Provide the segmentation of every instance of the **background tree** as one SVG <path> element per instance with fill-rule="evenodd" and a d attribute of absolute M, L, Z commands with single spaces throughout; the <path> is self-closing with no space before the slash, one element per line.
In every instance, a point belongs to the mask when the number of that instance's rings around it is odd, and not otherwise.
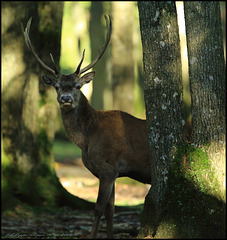
<path fill-rule="evenodd" d="M 93 82 L 93 91 L 91 100 L 91 104 L 94 108 L 98 110 L 102 110 L 106 108 L 105 106 L 111 105 L 108 102 L 112 103 L 112 95 L 110 92 L 111 72 L 110 68 L 111 64 L 110 58 L 111 52 L 111 47 L 109 46 L 97 65 L 93 68 L 96 70 L 95 82 Z M 101 47 L 105 40 L 106 34 L 106 29 L 104 15 L 110 11 L 106 11 L 106 7 L 103 1 L 97 1 L 95 2 L 91 2 L 90 12 L 91 14 L 89 28 L 90 35 L 91 51 L 91 59 L 95 59 Z M 108 91 L 110 95 L 108 99 L 104 96 L 106 91 Z M 109 106 L 109 110 L 110 108 L 113 106 Z"/>
<path fill-rule="evenodd" d="M 225 121 L 224 78 L 225 74 L 224 65 L 222 37 L 220 33 L 220 16 L 217 3 L 186 3 L 186 25 L 189 49 L 189 72 L 192 76 L 191 88 L 192 94 L 192 143 L 188 141 L 184 143 L 184 119 L 182 115 L 182 92 L 179 66 L 180 66 L 178 31 L 175 6 L 175 2 L 138 2 L 143 50 L 143 54 L 145 81 L 145 98 L 151 158 L 152 185 L 145 202 L 142 224 L 141 235 L 151 235 L 157 238 L 225 238 L 225 204 L 222 197 L 223 193 L 218 181 L 217 171 L 212 168 L 216 162 L 220 168 L 219 172 L 223 173 L 223 167 L 221 158 L 225 156 L 223 149 L 225 145 Z M 209 156 L 214 152 L 219 157 L 215 160 Z M 217 59 L 212 62 L 210 58 Z M 215 138 L 216 143 L 212 143 Z M 168 99 L 165 103 L 164 99 Z"/>
<path fill-rule="evenodd" d="M 143 49 L 143 55 L 145 82 L 144 87 L 145 103 L 146 107 L 147 125 L 149 133 L 149 137 L 151 165 L 151 173 L 152 185 L 149 194 L 146 198 L 144 210 L 144 216 L 142 222 L 143 226 L 147 232 L 154 232 L 160 219 L 164 206 L 163 202 L 167 191 L 167 185 L 170 167 L 174 157 L 176 147 L 183 142 L 185 123 L 183 114 L 182 87 L 181 72 L 180 49 L 176 10 L 174 2 L 148 1 L 150 2 L 138 2 L 141 34 Z"/>
<path fill-rule="evenodd" d="M 52 146 L 55 131 L 54 122 L 56 114 L 56 97 L 50 89 L 44 88 L 40 78 L 40 67 L 27 49 L 20 26 L 21 22 L 25 25 L 29 18 L 33 17 L 31 32 L 31 39 L 39 56 L 48 64 L 51 63 L 43 56 L 49 56 L 50 52 L 54 53 L 57 64 L 59 60 L 60 48 L 61 25 L 63 6 L 63 2 L 3 2 L 2 6 L 3 22 L 2 54 L 3 66 L 2 84 L 3 88 L 2 107 L 2 125 L 3 155 L 2 170 L 3 168 L 2 187 L 2 199 L 3 209 L 14 206 L 19 203 L 26 203 L 34 205 L 53 206 L 61 204 L 70 204 L 76 206 L 84 201 L 75 202 L 76 198 L 71 195 L 61 186 L 55 172 L 53 163 Z"/>
<path fill-rule="evenodd" d="M 134 64 L 132 52 L 133 40 L 132 41 L 134 13 L 133 12 L 134 3 L 132 2 L 122 3 L 124 2 L 112 2 L 113 22 L 112 47 L 113 81 L 113 108 L 122 110 L 134 115 L 134 98 L 133 94 L 134 90 Z"/>
<path fill-rule="evenodd" d="M 221 25 L 220 9 L 219 2 L 184 2 L 185 9 L 186 34 L 189 62 L 189 71 L 191 92 L 192 104 L 192 144 L 199 149 L 205 150 L 210 160 L 211 167 L 215 172 L 216 179 L 219 183 L 219 188 L 216 183 L 214 190 L 213 181 L 209 182 L 211 190 L 216 192 L 215 195 L 218 195 L 225 200 L 225 163 L 226 159 L 225 152 L 226 142 L 225 138 L 226 128 L 226 78 L 223 43 L 223 37 Z"/>

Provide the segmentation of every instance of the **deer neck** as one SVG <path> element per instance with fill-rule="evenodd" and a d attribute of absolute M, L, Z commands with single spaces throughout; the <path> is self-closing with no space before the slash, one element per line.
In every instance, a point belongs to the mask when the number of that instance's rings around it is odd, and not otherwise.
<path fill-rule="evenodd" d="M 77 107 L 69 111 L 67 111 L 63 109 L 61 109 L 61 113 L 64 127 L 66 132 L 67 137 L 74 143 L 79 146 L 82 150 L 87 148 L 88 140 L 89 136 L 92 134 L 93 130 L 97 128 L 97 122 L 96 111 L 89 104 L 87 99 L 81 91 L 81 93 L 79 101 L 79 103 Z"/>

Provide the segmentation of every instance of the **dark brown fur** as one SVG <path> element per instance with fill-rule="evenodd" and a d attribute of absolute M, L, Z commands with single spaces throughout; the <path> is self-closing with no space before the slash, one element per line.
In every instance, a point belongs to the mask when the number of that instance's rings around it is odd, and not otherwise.
<path fill-rule="evenodd" d="M 112 228 L 114 205 L 114 183 L 117 177 L 127 176 L 141 182 L 151 184 L 151 179 L 149 157 L 149 151 L 147 137 L 146 121 L 134 117 L 127 113 L 120 111 L 95 111 L 89 104 L 82 92 L 80 92 L 78 108 L 68 110 L 61 109 L 62 118 L 66 133 L 70 140 L 82 149 L 82 159 L 84 164 L 95 176 L 99 178 L 100 184 L 98 196 L 95 209 L 95 219 L 91 235 L 92 238 L 96 236 L 100 219 L 104 211 L 107 219 L 107 233 L 108 237 L 113 237 Z"/>

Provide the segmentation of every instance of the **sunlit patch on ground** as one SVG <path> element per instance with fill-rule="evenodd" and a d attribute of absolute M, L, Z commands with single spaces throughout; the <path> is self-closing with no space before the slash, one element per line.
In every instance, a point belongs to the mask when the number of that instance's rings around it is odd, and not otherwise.
<path fill-rule="evenodd" d="M 89 201 L 95 202 L 97 198 L 98 192 L 98 187 L 99 183 L 97 178 L 90 173 L 83 165 L 79 159 L 76 165 L 68 164 L 56 163 L 55 169 L 62 185 L 64 186 L 64 188 L 72 194 Z M 130 181 L 129 184 L 125 183 L 129 180 L 120 178 L 122 179 L 117 179 L 115 186 L 115 205 L 135 205 L 144 203 L 144 199 L 149 189 L 150 185 L 142 184 L 135 182 Z"/>

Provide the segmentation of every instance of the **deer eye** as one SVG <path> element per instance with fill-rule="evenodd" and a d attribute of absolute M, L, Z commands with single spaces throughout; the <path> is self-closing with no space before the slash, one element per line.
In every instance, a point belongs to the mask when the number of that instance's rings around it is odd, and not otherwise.
<path fill-rule="evenodd" d="M 59 85 L 55 85 L 56 92 L 57 91 L 58 91 L 60 87 Z"/>
<path fill-rule="evenodd" d="M 80 89 L 81 87 L 82 86 L 78 83 L 75 83 L 75 87 L 76 89 Z"/>

